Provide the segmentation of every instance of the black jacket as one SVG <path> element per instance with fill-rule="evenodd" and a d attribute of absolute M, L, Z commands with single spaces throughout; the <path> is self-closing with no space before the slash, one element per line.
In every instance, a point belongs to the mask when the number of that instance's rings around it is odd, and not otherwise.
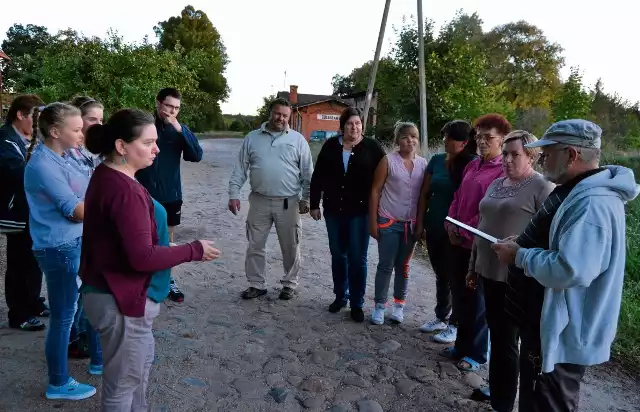
<path fill-rule="evenodd" d="M 366 137 L 354 147 L 348 162 L 347 170 L 345 173 L 342 154 L 343 150 L 340 140 L 340 136 L 334 136 L 326 141 L 322 147 L 315 164 L 310 186 L 310 206 L 312 210 L 319 209 L 321 196 L 325 215 L 333 215 L 354 216 L 368 213 L 370 194 L 375 170 L 381 159 L 387 154 L 376 140 Z"/>
<path fill-rule="evenodd" d="M 29 218 L 29 211 L 24 188 L 24 174 L 27 152 L 24 140 L 15 130 L 11 124 L 4 124 L 0 129 L 0 232 L 20 231 L 25 229 Z"/>
<path fill-rule="evenodd" d="M 160 150 L 151 166 L 140 170 L 136 174 L 136 178 L 149 192 L 154 199 L 161 203 L 167 203 L 182 200 L 182 193 L 180 168 L 181 162 L 180 157 L 189 162 L 200 162 L 203 156 L 203 151 L 196 136 L 192 133 L 188 127 L 181 123 L 182 133 L 177 132 L 173 126 L 162 121 L 156 116 L 156 125 L 158 137 L 157 144 Z"/>

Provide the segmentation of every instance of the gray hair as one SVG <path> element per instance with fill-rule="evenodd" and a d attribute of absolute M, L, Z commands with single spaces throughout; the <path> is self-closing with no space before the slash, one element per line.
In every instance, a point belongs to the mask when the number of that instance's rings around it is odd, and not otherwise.
<path fill-rule="evenodd" d="M 564 149 L 571 147 L 577 152 L 579 158 L 583 163 L 590 164 L 599 164 L 601 155 L 601 149 L 597 148 L 588 148 L 576 146 L 562 144 L 553 145 L 555 146 Z"/>
<path fill-rule="evenodd" d="M 412 122 L 404 121 L 397 121 L 394 127 L 394 141 L 397 145 L 401 132 L 403 131 L 410 128 L 415 129 L 419 134 L 419 130 L 416 124 Z"/>

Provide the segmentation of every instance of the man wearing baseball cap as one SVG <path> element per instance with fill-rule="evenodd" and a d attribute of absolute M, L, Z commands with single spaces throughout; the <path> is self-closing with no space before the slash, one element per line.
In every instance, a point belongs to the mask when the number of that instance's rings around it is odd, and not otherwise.
<path fill-rule="evenodd" d="M 518 282 L 528 288 L 535 284 L 540 293 L 530 289 L 520 293 L 522 306 L 530 315 L 521 327 L 521 343 L 520 410 L 545 411 L 574 411 L 578 409 L 580 382 L 586 367 L 608 361 L 617 326 L 620 308 L 625 265 L 625 203 L 634 199 L 640 191 L 632 170 L 619 166 L 599 166 L 602 131 L 599 126 L 586 120 L 575 119 L 557 122 L 548 129 L 540 140 L 526 147 L 541 147 L 540 161 L 545 177 L 558 185 L 531 221 L 524 233 L 513 241 L 500 241 L 492 246 L 502 262 L 509 264 L 510 276 L 522 276 L 526 282 Z"/>

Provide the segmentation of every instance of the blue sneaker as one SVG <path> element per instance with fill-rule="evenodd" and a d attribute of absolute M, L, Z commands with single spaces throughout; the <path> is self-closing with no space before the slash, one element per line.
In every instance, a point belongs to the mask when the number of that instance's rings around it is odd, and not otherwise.
<path fill-rule="evenodd" d="M 88 372 L 92 375 L 102 375 L 103 373 L 103 365 L 97 365 L 89 364 Z"/>
<path fill-rule="evenodd" d="M 47 385 L 46 396 L 47 399 L 60 400 L 81 400 L 86 399 L 96 394 L 96 388 L 85 384 L 81 384 L 72 378 L 70 377 L 68 381 L 65 385 L 59 386 Z"/>

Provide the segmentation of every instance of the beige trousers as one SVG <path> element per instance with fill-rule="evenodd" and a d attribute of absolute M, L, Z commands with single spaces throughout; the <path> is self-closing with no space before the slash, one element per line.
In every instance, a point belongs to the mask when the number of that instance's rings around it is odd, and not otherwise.
<path fill-rule="evenodd" d="M 152 332 L 152 325 L 160 310 L 160 304 L 147 299 L 144 317 L 138 318 L 128 317 L 121 314 L 112 295 L 95 293 L 86 293 L 84 297 L 84 310 L 89 321 L 100 333 L 104 364 L 102 380 L 102 412 L 147 412 L 149 408 L 146 398 L 149 374 L 154 357 L 155 342 Z"/>
<path fill-rule="evenodd" d="M 281 281 L 283 286 L 295 289 L 298 284 L 301 259 L 299 246 L 301 234 L 301 220 L 298 208 L 298 197 L 292 197 L 287 199 L 274 199 L 265 197 L 253 192 L 249 198 L 250 205 L 246 225 L 246 234 L 248 242 L 245 264 L 246 275 L 250 286 L 260 289 L 266 289 L 265 273 L 266 269 L 266 254 L 265 250 L 267 239 L 273 225 L 275 226 L 283 258 L 283 265 L 285 274 Z M 285 209 L 285 200 L 287 204 Z"/>

